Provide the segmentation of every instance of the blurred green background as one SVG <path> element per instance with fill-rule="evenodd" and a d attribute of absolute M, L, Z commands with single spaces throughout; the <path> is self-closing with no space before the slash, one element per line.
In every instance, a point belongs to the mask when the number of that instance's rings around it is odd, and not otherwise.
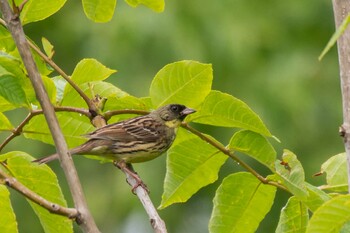
<path fill-rule="evenodd" d="M 342 122 L 341 99 L 336 48 L 332 49 L 321 62 L 317 59 L 335 29 L 331 1 L 321 0 L 299 0 L 289 1 L 269 0 L 263 1 L 229 0 L 219 1 L 180 0 L 166 2 L 165 12 L 158 14 L 144 7 L 132 8 L 122 1 L 118 1 L 113 21 L 105 24 L 96 24 L 86 19 L 80 1 L 68 1 L 61 11 L 44 21 L 30 24 L 25 27 L 26 34 L 39 45 L 42 37 L 46 37 L 55 47 L 54 61 L 70 74 L 80 59 L 95 58 L 105 65 L 119 71 L 108 80 L 131 94 L 139 97 L 148 95 L 148 88 L 154 76 L 164 65 L 178 60 L 189 59 L 213 64 L 214 74 L 213 88 L 231 94 L 244 101 L 259 114 L 272 133 L 280 139 L 281 143 L 273 142 L 280 158 L 283 148 L 287 148 L 297 154 L 305 169 L 306 180 L 315 185 L 324 182 L 324 177 L 312 177 L 327 158 L 344 150 L 338 129 Z M 123 174 L 110 165 L 83 158 L 75 158 L 76 163 L 90 208 L 102 232 L 152 232 L 148 219 L 136 196 L 132 195 Z M 190 232 L 197 233 L 207 232 L 215 190 L 226 175 L 242 169 L 229 159 L 222 169 L 219 181 L 203 189 L 184 204 L 176 204 L 158 212 L 167 224 L 169 232 L 176 233 Z M 165 173 L 166 155 L 153 161 L 134 166 L 151 191 L 150 195 L 156 206 L 160 203 Z M 38 220 L 22 197 L 12 192 L 14 198 L 12 202 L 17 213 L 20 232 L 42 232 Z M 19 150 L 26 151 L 37 157 L 53 153 L 55 148 L 19 137 L 9 144 L 4 151 Z M 274 232 L 278 221 L 280 211 L 289 196 L 285 192 L 278 191 L 273 208 L 256 232 Z M 228 143 L 233 131 L 229 129 L 193 125 L 201 130 L 214 136 L 224 143 Z M 72 203 L 64 177 L 58 163 L 49 164 L 57 173 L 69 203 Z M 19 123 L 23 117 L 24 112 L 12 113 L 13 124 Z M 257 164 L 249 162 L 263 174 L 268 173 Z"/>

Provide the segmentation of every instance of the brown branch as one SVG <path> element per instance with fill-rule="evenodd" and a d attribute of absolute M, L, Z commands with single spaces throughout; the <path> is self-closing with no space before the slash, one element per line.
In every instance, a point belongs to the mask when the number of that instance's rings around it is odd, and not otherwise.
<path fill-rule="evenodd" d="M 342 95 L 343 111 L 343 123 L 340 129 L 341 136 L 343 136 L 345 149 L 347 155 L 348 171 L 348 183 L 349 181 L 348 190 L 350 194 L 350 29 L 348 26 L 344 32 L 342 36 L 337 40 L 339 61 L 340 75 Z M 350 2 L 343 0 L 333 0 L 333 7 L 335 22 L 337 28 L 341 25 L 344 19 L 349 15 L 350 11 Z"/>
<path fill-rule="evenodd" d="M 126 109 L 124 110 L 116 110 L 108 111 L 103 114 L 104 118 L 108 121 L 112 116 L 117 115 L 126 114 L 130 114 L 145 115 L 149 113 L 149 111 L 139 110 Z"/>
<path fill-rule="evenodd" d="M 76 222 L 80 224 L 80 226 L 84 232 L 99 232 L 92 216 L 88 209 L 87 205 L 79 179 L 71 157 L 69 154 L 68 148 L 60 128 L 52 105 L 50 101 L 33 58 L 28 44 L 18 15 L 15 15 L 9 5 L 7 0 L 0 0 L 0 8 L 5 21 L 10 32 L 15 42 L 22 60 L 35 91 L 37 97 L 43 110 L 47 122 L 55 143 L 59 156 L 60 162 L 66 177 L 73 199 L 76 208 L 81 214 Z"/>
<path fill-rule="evenodd" d="M 134 172 L 135 171 L 131 171 L 126 167 L 128 166 L 125 162 L 121 161 L 122 162 L 116 162 L 113 164 L 117 167 L 125 174 L 127 182 L 132 188 L 133 186 L 133 193 L 138 197 L 144 208 L 149 217 L 150 221 L 152 227 L 156 233 L 167 233 L 167 231 L 166 226 L 164 222 L 160 217 L 158 213 L 149 196 L 148 190 L 147 189 L 141 180 L 135 172 L 133 175 L 129 173 Z M 137 176 L 139 180 L 135 179 L 135 175 Z M 142 185 L 140 185 L 140 181 Z M 122 166 L 120 165 L 123 164 Z"/>
<path fill-rule="evenodd" d="M 15 190 L 30 200 L 46 209 L 50 212 L 59 215 L 66 216 L 71 219 L 75 219 L 79 216 L 79 212 L 75 209 L 73 208 L 69 208 L 61 206 L 55 203 L 53 203 L 45 199 L 26 187 L 16 179 L 15 178 L 8 175 L 2 170 L 0 168 L 0 183 L 5 185 Z"/>

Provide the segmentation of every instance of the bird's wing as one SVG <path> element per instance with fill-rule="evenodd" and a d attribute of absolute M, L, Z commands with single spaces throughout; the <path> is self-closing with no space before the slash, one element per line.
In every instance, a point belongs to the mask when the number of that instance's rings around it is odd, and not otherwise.
<path fill-rule="evenodd" d="M 146 141 L 154 141 L 159 137 L 161 128 L 161 123 L 149 116 L 143 116 L 139 117 L 120 122 L 104 126 L 91 133 L 85 136 L 91 139 L 113 140 L 126 142 L 131 141 L 139 140 Z"/>

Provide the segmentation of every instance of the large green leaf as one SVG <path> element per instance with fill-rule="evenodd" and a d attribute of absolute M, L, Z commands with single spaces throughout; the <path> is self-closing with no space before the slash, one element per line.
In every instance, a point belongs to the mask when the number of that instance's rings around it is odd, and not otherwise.
<path fill-rule="evenodd" d="M 209 229 L 211 233 L 229 233 L 227 232 L 244 233 L 255 232 L 259 224 L 270 209 L 273 203 L 274 197 L 275 197 L 276 187 L 262 184 L 259 180 L 250 173 L 241 172 L 230 175 L 224 179 L 217 191 L 214 200 L 214 207 L 209 224 Z"/>
<path fill-rule="evenodd" d="M 16 233 L 18 232 L 17 225 L 16 217 L 11 204 L 10 199 L 10 193 L 7 188 L 3 185 L 0 184 L 0 208 L 1 212 L 0 223 L 0 232 L 5 233 Z"/>
<path fill-rule="evenodd" d="M 340 192 L 344 192 L 348 191 L 348 186 L 347 165 L 347 160 L 346 155 L 345 153 L 341 153 L 330 158 L 324 163 L 322 164 L 321 168 L 321 172 L 326 174 L 327 185 L 323 187 L 329 190 Z"/>
<path fill-rule="evenodd" d="M 315 211 L 312 217 L 309 222 L 306 233 L 338 233 L 342 228 L 344 224 L 350 221 L 350 195 L 339 195 L 328 201 Z"/>
<path fill-rule="evenodd" d="M 303 168 L 301 164 L 298 160 L 295 154 L 288 150 L 284 150 L 284 152 L 282 156 L 282 161 L 276 160 L 275 165 L 276 171 L 279 176 L 280 177 L 282 182 L 294 195 L 303 200 L 306 200 L 308 194 L 306 189 L 305 182 L 305 176 Z"/>
<path fill-rule="evenodd" d="M 167 163 L 167 171 L 164 183 L 164 191 L 160 208 L 164 208 L 174 203 L 186 201 L 201 188 L 217 180 L 219 170 L 228 157 L 218 151 L 218 150 L 194 135 L 182 129 L 179 129 L 178 135 L 174 144 L 168 152 Z"/>
<path fill-rule="evenodd" d="M 94 128 L 89 121 L 89 119 L 84 116 L 81 116 L 75 113 L 60 112 L 56 113 L 61 127 L 62 131 L 67 142 L 69 147 L 74 147 L 80 145 L 87 140 L 81 136 L 90 132 L 94 130 Z M 43 115 L 40 115 L 33 118 L 24 128 L 24 136 L 31 139 L 38 140 L 50 144 L 54 144 L 52 137 Z"/>
<path fill-rule="evenodd" d="M 58 0 L 52 1 L 40 0 L 37 0 L 33 1 L 28 1 L 24 6 L 24 7 L 21 12 L 20 17 L 23 24 L 27 24 L 28 23 L 37 21 L 42 20 L 52 15 L 62 8 L 66 1 L 67 0 Z M 21 0 L 14 0 L 18 7 L 23 1 Z"/>
<path fill-rule="evenodd" d="M 23 89 L 22 88 L 21 84 L 17 78 L 10 74 L 5 74 L 0 76 L 0 95 L 4 98 L 9 102 L 18 107 L 28 106 L 29 105 L 27 101 L 26 95 Z"/>
<path fill-rule="evenodd" d="M 67 205 L 60 188 L 58 182 L 56 175 L 53 172 L 47 165 L 40 165 L 31 162 L 34 158 L 24 152 L 14 151 L 0 156 L 0 160 L 6 160 L 7 168 L 11 174 L 14 177 L 28 188 L 44 198 L 52 202 L 66 207 Z M 30 201 L 29 202 L 32 208 L 39 218 L 45 232 L 59 233 L 72 232 L 72 221 L 66 217 L 49 213 L 46 209 Z"/>
<path fill-rule="evenodd" d="M 257 114 L 250 109 L 245 103 L 238 99 L 228 94 L 213 90 L 205 99 L 203 104 L 198 112 L 190 116 L 188 120 L 190 121 L 217 126 L 230 127 L 234 127 L 246 129 L 259 133 L 266 136 L 271 136 L 271 134 Z"/>
<path fill-rule="evenodd" d="M 276 152 L 272 146 L 265 137 L 260 134 L 247 130 L 241 130 L 234 134 L 230 141 L 229 145 L 229 149 L 241 152 L 246 154 L 250 156 L 268 167 L 272 170 L 274 170 L 274 163 L 276 159 Z"/>
<path fill-rule="evenodd" d="M 153 105 L 157 107 L 171 103 L 178 103 L 186 105 L 190 107 L 196 107 L 200 105 L 211 90 L 212 81 L 213 77 L 211 64 L 204 64 L 193 61 L 180 61 L 174 63 L 168 64 L 159 71 L 154 78 L 151 84 L 150 91 L 150 95 Z"/>
<path fill-rule="evenodd" d="M 149 8 L 157 12 L 162 12 L 164 11 L 164 7 L 165 5 L 164 0 L 125 0 L 127 3 L 133 7 L 136 7 L 141 4 L 144 5 Z"/>
<path fill-rule="evenodd" d="M 95 22 L 103 23 L 107 22 L 111 20 L 113 16 L 117 1 L 118 0 L 106 0 L 102 1 L 98 0 L 82 0 L 84 11 L 87 17 L 91 20 Z"/>
<path fill-rule="evenodd" d="M 278 225 L 276 231 L 276 233 L 303 233 L 305 232 L 308 221 L 308 211 L 306 206 L 299 200 L 294 196 L 292 196 L 288 201 L 285 207 L 283 207 L 281 213 Z"/>

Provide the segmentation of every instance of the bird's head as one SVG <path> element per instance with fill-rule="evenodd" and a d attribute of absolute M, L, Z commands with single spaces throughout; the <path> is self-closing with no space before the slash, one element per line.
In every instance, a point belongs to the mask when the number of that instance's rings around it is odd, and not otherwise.
<path fill-rule="evenodd" d="M 165 123 L 168 127 L 173 128 L 174 128 L 178 127 L 185 118 L 186 116 L 195 112 L 196 112 L 194 109 L 188 108 L 186 106 L 178 104 L 170 104 L 157 109 L 155 112 Z"/>

